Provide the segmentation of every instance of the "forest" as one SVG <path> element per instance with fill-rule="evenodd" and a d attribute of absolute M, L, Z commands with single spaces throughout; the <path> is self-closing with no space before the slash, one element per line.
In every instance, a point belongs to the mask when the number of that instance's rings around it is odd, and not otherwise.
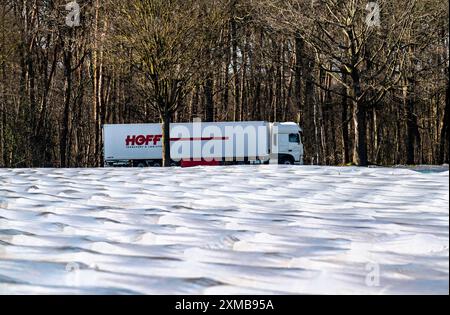
<path fill-rule="evenodd" d="M 107 124 L 142 123 L 162 123 L 166 129 L 172 122 L 189 122 L 196 118 L 206 121 L 291 121 L 299 123 L 304 130 L 305 163 L 317 165 L 354 165 L 443 164 L 449 162 L 449 0 L 105 0 L 0 0 L 0 167 L 98 167 L 103 165 L 102 125 Z"/>

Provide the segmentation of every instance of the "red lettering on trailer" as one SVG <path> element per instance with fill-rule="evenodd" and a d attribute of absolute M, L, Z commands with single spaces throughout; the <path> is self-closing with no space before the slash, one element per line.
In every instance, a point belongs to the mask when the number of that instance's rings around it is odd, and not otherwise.
<path fill-rule="evenodd" d="M 141 135 L 132 135 L 134 136 L 128 135 L 126 139 L 126 146 L 139 146 L 148 145 L 152 143 L 154 144 L 152 145 L 157 145 L 161 140 L 162 139 L 162 135 L 145 135 L 147 136 Z"/>
<path fill-rule="evenodd" d="M 141 146 L 145 144 L 146 142 L 146 137 L 142 135 L 141 135 L 137 137 L 136 140 L 136 145 Z"/>
<path fill-rule="evenodd" d="M 127 136 L 126 143 L 127 146 L 134 145 L 135 145 L 136 141 L 136 136 Z"/>
<path fill-rule="evenodd" d="M 153 137 L 153 141 L 154 145 L 155 145 L 162 140 L 162 135 L 156 135 Z"/>

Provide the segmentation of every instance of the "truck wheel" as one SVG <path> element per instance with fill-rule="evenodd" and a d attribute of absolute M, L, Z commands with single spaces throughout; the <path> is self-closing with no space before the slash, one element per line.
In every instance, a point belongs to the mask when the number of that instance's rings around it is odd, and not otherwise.
<path fill-rule="evenodd" d="M 287 158 L 282 158 L 284 159 L 281 159 L 279 164 L 284 165 L 294 165 L 294 162 L 292 160 Z"/>
<path fill-rule="evenodd" d="M 146 167 L 146 164 L 142 162 L 138 163 L 137 166 L 138 168 L 142 168 Z"/>
<path fill-rule="evenodd" d="M 161 167 L 161 164 L 158 162 L 154 162 L 152 165 L 152 167 Z"/>

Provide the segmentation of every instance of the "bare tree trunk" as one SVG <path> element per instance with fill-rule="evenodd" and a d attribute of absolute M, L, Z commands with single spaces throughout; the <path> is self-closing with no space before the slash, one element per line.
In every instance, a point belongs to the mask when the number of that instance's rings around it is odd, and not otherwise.
<path fill-rule="evenodd" d="M 62 129 L 60 137 L 60 167 L 64 168 L 69 166 L 67 152 L 68 154 L 68 147 L 70 131 L 70 107 L 72 91 L 72 54 L 71 47 L 72 43 L 69 43 L 69 47 L 65 47 L 64 58 L 65 80 L 65 86 L 64 109 L 63 114 Z"/>
<path fill-rule="evenodd" d="M 162 113 L 161 114 L 161 118 L 163 126 L 162 130 L 163 132 L 162 137 L 163 135 L 163 167 L 170 167 L 171 165 L 170 144 L 170 131 L 171 115 L 169 111 L 168 106 L 166 103 L 165 105 L 161 105 L 164 109 Z"/>
<path fill-rule="evenodd" d="M 2 76 L 2 82 L 0 82 L 0 167 L 5 167 L 5 155 L 6 149 L 5 151 L 6 143 L 5 137 L 6 119 L 6 105 L 5 107 L 6 99 L 5 85 L 6 79 L 6 67 L 4 63 L 2 66 L 1 64 Z"/>
<path fill-rule="evenodd" d="M 297 122 L 301 125 L 303 125 L 304 121 L 302 103 L 302 95 L 301 97 L 302 90 L 301 85 L 302 87 L 302 70 L 304 66 L 303 52 L 304 50 L 304 41 L 298 33 L 295 37 L 295 55 L 296 59 L 294 71 L 295 75 L 294 98 L 296 107 L 298 112 L 297 115 Z"/>
<path fill-rule="evenodd" d="M 237 28 L 236 22 L 233 16 L 231 22 L 232 52 L 233 73 L 234 77 L 234 100 L 233 121 L 237 121 L 239 117 L 239 106 L 241 97 L 240 96 L 240 85 L 239 74 L 238 61 Z"/>
<path fill-rule="evenodd" d="M 224 89 L 222 105 L 223 116 L 225 120 L 229 120 L 229 91 L 230 73 L 230 69 L 229 69 L 231 62 L 231 58 L 230 47 L 232 39 L 230 30 L 228 28 L 227 34 L 226 53 L 224 69 Z"/>
<path fill-rule="evenodd" d="M 375 107 L 374 106 L 372 113 L 373 127 L 373 131 L 374 135 L 373 136 L 374 140 L 373 147 L 374 145 L 373 159 L 373 163 L 378 164 L 379 158 L 380 142 L 379 144 L 380 138 L 380 134 L 378 120 L 377 108 Z"/>
<path fill-rule="evenodd" d="M 367 122 L 365 105 L 359 104 L 355 102 L 354 107 L 355 134 L 355 145 L 356 151 L 355 149 L 354 163 L 360 166 L 368 166 L 367 141 L 367 128 L 366 124 Z"/>
<path fill-rule="evenodd" d="M 189 112 L 190 120 L 192 121 L 197 115 L 197 111 L 199 99 L 199 88 L 197 87 L 196 86 L 192 92 L 191 102 L 189 104 Z"/>
<path fill-rule="evenodd" d="M 275 103 L 276 105 L 274 109 L 274 121 L 279 121 L 281 117 L 282 109 L 282 68 L 281 64 L 282 54 L 282 49 L 281 44 L 275 43 L 274 46 L 277 50 L 276 60 L 275 58 L 276 75 L 275 80 L 276 80 L 275 89 L 275 96 L 276 100 Z"/>
<path fill-rule="evenodd" d="M 409 80 L 408 85 L 405 90 L 406 90 L 405 105 L 407 125 L 407 164 L 412 165 L 416 164 L 416 160 L 415 151 L 417 147 L 420 147 L 420 136 L 418 126 L 417 117 L 414 112 L 414 105 L 415 101 L 413 93 L 415 83 Z"/>
<path fill-rule="evenodd" d="M 306 137 L 305 142 L 306 147 L 305 150 L 309 148 L 310 154 L 310 159 L 312 164 L 316 163 L 317 165 L 319 162 L 319 157 L 320 151 L 318 130 L 317 121 L 316 104 L 315 99 L 314 80 L 313 76 L 314 68 L 314 61 L 309 57 L 305 59 L 305 79 L 304 100 L 305 122 L 304 129 L 305 127 L 304 133 Z"/>
<path fill-rule="evenodd" d="M 351 75 L 352 79 L 353 96 L 354 98 L 353 104 L 354 108 L 353 116 L 355 128 L 355 140 L 354 163 L 360 166 L 368 166 L 367 140 L 367 133 L 366 104 L 364 104 L 360 98 L 362 94 L 361 93 L 361 87 L 360 78 L 358 70 L 354 68 Z"/>
<path fill-rule="evenodd" d="M 212 75 L 208 75 L 204 86 L 205 100 L 205 113 L 204 118 L 206 122 L 213 122 L 214 120 L 214 105 L 213 90 L 214 84 L 213 80 Z"/>
<path fill-rule="evenodd" d="M 343 86 L 341 90 L 341 105 L 342 109 L 341 116 L 342 131 L 343 153 L 343 163 L 346 164 L 350 163 L 350 157 L 349 128 L 348 105 L 348 94 L 347 87 Z M 343 76 L 343 82 L 347 82 L 345 73 Z"/>
<path fill-rule="evenodd" d="M 98 82 L 98 72 L 97 68 L 98 56 L 98 41 L 97 37 L 98 31 L 99 7 L 99 1 L 97 0 L 95 2 L 95 11 L 94 30 L 93 28 L 94 36 L 94 45 L 92 53 L 91 71 L 92 75 L 92 84 L 93 90 L 91 120 L 92 118 L 93 132 L 90 133 L 92 137 L 91 142 L 92 147 L 90 150 L 93 154 L 94 159 L 92 164 L 97 165 L 97 149 L 98 135 L 97 128 L 99 100 L 98 97 L 98 89 L 99 91 Z"/>
<path fill-rule="evenodd" d="M 450 94 L 449 83 L 447 83 L 446 94 L 445 98 L 444 121 L 441 129 L 440 136 L 440 144 L 439 163 L 441 164 L 445 163 L 449 164 L 450 154 L 450 144 L 449 135 L 450 137 L 449 128 L 449 122 L 450 100 Z"/>
<path fill-rule="evenodd" d="M 240 95 L 239 107 L 240 109 L 240 116 L 239 120 L 242 121 L 246 120 L 248 108 L 247 107 L 247 94 L 246 83 L 247 69 L 248 49 L 249 51 L 248 42 L 248 36 L 246 36 L 244 40 L 245 40 L 244 44 L 244 48 L 242 52 L 242 63 L 241 78 L 240 85 L 241 83 L 240 90 L 241 88 Z"/>
<path fill-rule="evenodd" d="M 99 46 L 99 26 L 100 18 L 99 11 L 100 7 L 99 0 L 95 0 L 94 29 L 93 28 L 94 45 L 92 53 L 92 61 L 91 65 L 92 69 L 93 98 L 92 111 L 92 119 L 94 127 L 93 140 L 92 140 L 94 159 L 94 166 L 100 166 L 101 144 L 101 106 L 102 97 L 101 99 L 102 69 L 103 52 Z"/>

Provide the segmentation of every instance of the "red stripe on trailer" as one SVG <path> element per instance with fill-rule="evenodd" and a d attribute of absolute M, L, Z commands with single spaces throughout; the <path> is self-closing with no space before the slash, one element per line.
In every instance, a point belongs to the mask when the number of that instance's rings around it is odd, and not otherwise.
<path fill-rule="evenodd" d="M 171 138 L 170 140 L 175 142 L 180 141 L 210 141 L 217 140 L 224 141 L 229 140 L 229 137 L 206 137 L 202 138 Z"/>
<path fill-rule="evenodd" d="M 201 161 L 189 160 L 182 160 L 181 163 L 181 167 L 187 168 L 185 167 L 207 166 L 220 166 L 220 162 L 215 160 L 209 161 L 202 159 Z"/>

